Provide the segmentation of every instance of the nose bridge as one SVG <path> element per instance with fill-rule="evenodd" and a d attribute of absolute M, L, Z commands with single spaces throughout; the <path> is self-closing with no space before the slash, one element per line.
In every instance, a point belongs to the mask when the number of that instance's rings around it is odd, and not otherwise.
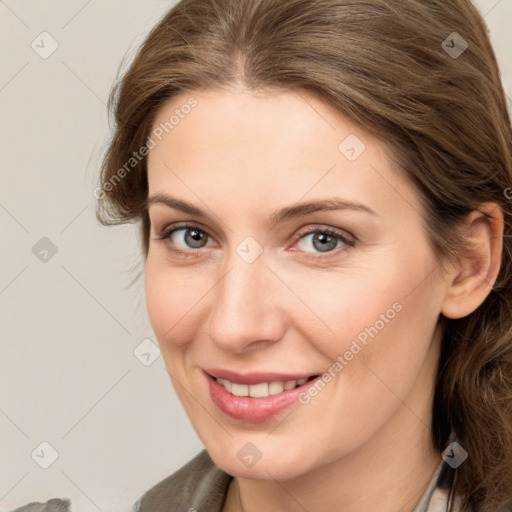
<path fill-rule="evenodd" d="M 242 349 L 247 345 L 255 341 L 276 339 L 280 336 L 276 306 L 276 293 L 271 281 L 274 276 L 266 266 L 265 254 L 261 254 L 251 261 L 244 249 L 248 248 L 242 243 L 236 249 L 232 249 L 226 261 L 222 278 L 216 288 L 209 325 L 210 335 L 216 343 L 226 349 Z"/>

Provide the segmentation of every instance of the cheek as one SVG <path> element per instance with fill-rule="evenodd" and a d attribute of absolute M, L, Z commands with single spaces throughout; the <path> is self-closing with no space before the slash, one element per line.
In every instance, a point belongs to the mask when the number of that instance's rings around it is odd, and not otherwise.
<path fill-rule="evenodd" d="M 204 278 L 195 282 L 193 273 L 184 269 L 173 269 L 168 265 L 148 256 L 145 268 L 144 280 L 147 312 L 153 330 L 163 351 L 167 347 L 180 346 L 190 341 L 193 330 L 197 328 L 198 323 L 194 316 L 195 310 L 194 306 L 206 292 L 204 288 Z"/>
<path fill-rule="evenodd" d="M 419 365 L 429 346 L 437 320 L 440 298 L 429 276 L 433 267 L 432 261 L 424 253 L 411 255 L 406 252 L 396 251 L 392 254 L 382 254 L 378 263 L 359 268 L 350 275 L 331 276 L 332 282 L 328 282 L 329 275 L 317 282 L 317 290 L 323 290 L 321 297 L 313 306 L 330 330 L 330 335 L 322 338 L 322 351 L 331 362 L 344 355 L 354 374 L 375 363 L 381 365 L 384 360 L 393 368 Z"/>

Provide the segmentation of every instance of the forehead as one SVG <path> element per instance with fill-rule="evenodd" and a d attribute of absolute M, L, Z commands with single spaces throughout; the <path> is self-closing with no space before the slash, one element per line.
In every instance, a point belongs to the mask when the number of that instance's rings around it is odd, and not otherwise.
<path fill-rule="evenodd" d="M 194 193 L 212 197 L 220 193 L 233 204 L 244 205 L 249 198 L 277 202 L 315 199 L 331 192 L 349 199 L 364 200 L 373 203 L 375 210 L 385 211 L 391 207 L 410 210 L 411 204 L 419 206 L 415 192 L 393 167 L 388 154 L 388 146 L 332 107 L 306 92 L 278 91 L 256 94 L 247 90 L 233 91 L 207 90 L 181 94 L 163 105 L 156 116 L 152 129 L 154 144 L 148 156 L 148 177 L 150 194 L 172 190 L 193 199 Z"/>

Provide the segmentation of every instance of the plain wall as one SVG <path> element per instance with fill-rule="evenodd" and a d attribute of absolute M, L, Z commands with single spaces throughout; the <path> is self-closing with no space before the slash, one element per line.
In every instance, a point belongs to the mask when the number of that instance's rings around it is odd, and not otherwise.
<path fill-rule="evenodd" d="M 0 344 L 0 511 L 7 511 L 32 501 L 45 501 L 53 497 L 70 498 L 75 512 L 99 511 L 127 512 L 142 493 L 185 463 L 202 447 L 177 399 L 161 357 L 146 367 L 133 352 L 145 339 L 155 340 L 146 314 L 142 279 L 127 290 L 134 271 L 142 270 L 142 258 L 135 226 L 101 227 L 94 216 L 94 193 L 100 157 L 109 134 L 106 99 L 124 53 L 135 48 L 150 28 L 176 2 L 159 0 L 99 0 L 37 1 L 0 0 L 0 39 L 2 50 L 0 77 L 0 138 L 2 142 L 0 201 Z M 488 23 L 508 96 L 512 98 L 512 33 L 512 0 L 479 0 L 476 4 Z M 40 443 L 48 442 L 59 455 L 47 469 L 40 467 L 51 460 L 51 448 Z M 59 45 L 47 59 L 40 56 L 52 49 L 53 40 Z"/>

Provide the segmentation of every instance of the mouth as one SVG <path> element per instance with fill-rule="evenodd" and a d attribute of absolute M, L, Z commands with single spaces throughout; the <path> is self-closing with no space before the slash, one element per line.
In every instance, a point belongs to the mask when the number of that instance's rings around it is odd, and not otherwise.
<path fill-rule="evenodd" d="M 284 381 L 270 381 L 253 384 L 246 384 L 234 382 L 229 380 L 212 377 L 230 393 L 236 396 L 241 397 L 263 398 L 280 394 L 286 391 L 300 387 L 319 376 L 320 375 L 314 375 L 307 378 L 296 379 L 292 379 Z"/>
<path fill-rule="evenodd" d="M 316 379 L 320 378 L 319 374 L 310 375 L 298 374 L 293 375 L 277 374 L 248 374 L 242 375 L 222 370 L 203 370 L 211 399 L 220 411 L 231 418 L 247 422 L 256 423 L 267 421 L 297 402 L 299 397 Z"/>

